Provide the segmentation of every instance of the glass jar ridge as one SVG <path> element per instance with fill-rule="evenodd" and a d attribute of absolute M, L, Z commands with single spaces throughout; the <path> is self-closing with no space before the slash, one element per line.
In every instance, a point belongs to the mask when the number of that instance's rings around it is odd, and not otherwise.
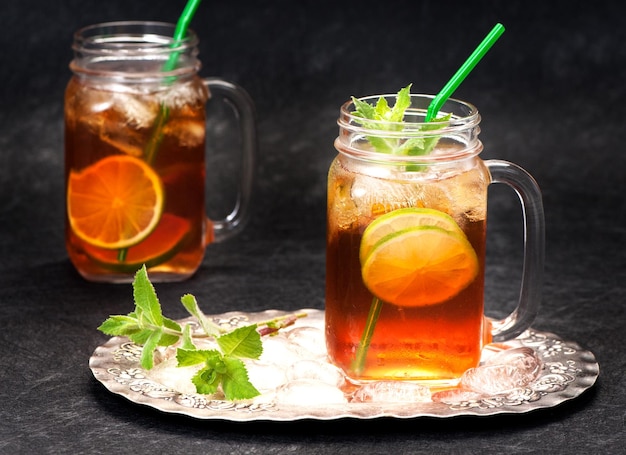
<path fill-rule="evenodd" d="M 432 95 L 412 94 L 410 106 L 406 109 L 403 121 L 397 122 L 364 119 L 355 113 L 356 108 L 354 101 L 349 101 L 341 106 L 338 122 L 339 135 L 334 143 L 338 151 L 356 158 L 381 162 L 425 164 L 466 158 L 478 155 L 482 150 L 482 144 L 478 139 L 481 117 L 476 107 L 469 103 L 451 98 L 443 105 L 437 118 L 430 122 L 424 122 L 428 107 L 434 97 Z M 385 153 L 375 149 L 372 145 L 372 138 L 382 139 L 400 145 L 410 140 L 438 138 L 438 146 L 430 153 L 418 155 L 409 155 L 395 152 Z M 384 98 L 390 107 L 396 102 L 396 95 L 387 95 L 363 97 L 359 99 L 375 106 L 380 98 Z"/>
<path fill-rule="evenodd" d="M 180 40 L 174 40 L 175 25 L 163 22 L 121 21 L 91 25 L 78 30 L 74 35 L 72 47 L 75 54 L 69 68 L 76 74 L 97 77 L 131 80 L 141 80 L 144 84 L 147 79 L 160 79 L 172 77 L 180 77 L 196 74 L 200 68 L 200 62 L 198 58 L 198 39 L 194 30 L 188 30 L 186 36 Z M 170 68 L 167 64 L 169 60 L 176 62 Z M 174 55 L 176 60 L 170 60 Z"/>

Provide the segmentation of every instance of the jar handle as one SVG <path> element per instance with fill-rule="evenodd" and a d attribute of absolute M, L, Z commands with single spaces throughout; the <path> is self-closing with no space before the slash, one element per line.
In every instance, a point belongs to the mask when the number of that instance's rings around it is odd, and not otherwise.
<path fill-rule="evenodd" d="M 519 299 L 516 309 L 506 318 L 496 321 L 492 321 L 492 334 L 494 342 L 506 341 L 514 338 L 530 327 L 536 316 L 540 305 L 542 290 L 542 284 L 545 250 L 545 227 L 543 205 L 540 189 L 533 177 L 520 167 L 510 162 L 498 160 L 487 160 L 485 163 L 491 175 L 491 183 L 504 183 L 513 189 L 520 199 L 524 222 L 524 252 L 523 269 Z"/>
<path fill-rule="evenodd" d="M 219 242 L 231 237 L 244 227 L 249 217 L 251 197 L 255 171 L 257 148 L 256 115 L 253 101 L 244 89 L 233 83 L 217 78 L 206 78 L 202 80 L 211 94 L 216 94 L 230 102 L 236 114 L 241 138 L 241 170 L 236 201 L 233 209 L 226 217 L 220 220 L 208 220 L 204 243 Z"/>

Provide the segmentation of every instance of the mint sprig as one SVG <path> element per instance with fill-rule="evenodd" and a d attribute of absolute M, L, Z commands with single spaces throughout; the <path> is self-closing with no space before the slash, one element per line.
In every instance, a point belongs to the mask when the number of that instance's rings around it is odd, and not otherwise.
<path fill-rule="evenodd" d="M 240 327 L 231 331 L 225 331 L 202 312 L 194 296 L 188 293 L 181 298 L 181 302 L 190 315 L 194 317 L 204 333 L 196 334 L 192 329 L 192 324 L 185 324 L 183 328 L 175 321 L 163 316 L 161 307 L 154 288 L 149 280 L 145 265 L 136 273 L 133 283 L 133 293 L 135 310 L 127 315 L 113 315 L 103 322 L 97 329 L 110 336 L 124 336 L 142 347 L 140 362 L 142 368 L 149 370 L 154 367 L 154 353 L 160 347 L 166 347 L 179 343 L 176 354 L 179 367 L 203 364 L 201 368 L 192 379 L 198 393 L 205 394 L 215 394 L 220 388 L 227 400 L 238 400 L 249 399 L 259 395 L 259 391 L 250 382 L 245 364 L 242 359 L 258 359 L 263 351 L 261 333 L 273 333 L 278 329 L 293 324 L 297 318 L 304 317 L 303 313 L 285 316 Z M 207 350 L 197 349 L 193 338 L 214 338 L 219 349 Z"/>
<path fill-rule="evenodd" d="M 377 152 L 396 155 L 411 156 L 422 156 L 431 153 L 440 138 L 436 135 L 422 135 L 408 139 L 399 137 L 386 137 L 384 132 L 402 132 L 405 126 L 404 119 L 406 111 L 411 105 L 411 98 L 410 91 L 412 83 L 397 92 L 395 104 L 390 107 L 385 97 L 380 96 L 375 105 L 359 99 L 352 97 L 355 110 L 352 114 L 360 119 L 361 125 L 366 128 L 381 131 L 380 135 L 367 135 L 366 138 Z M 432 123 L 423 125 L 421 131 L 433 131 L 444 127 L 450 120 L 452 114 L 447 114 L 435 119 Z"/>

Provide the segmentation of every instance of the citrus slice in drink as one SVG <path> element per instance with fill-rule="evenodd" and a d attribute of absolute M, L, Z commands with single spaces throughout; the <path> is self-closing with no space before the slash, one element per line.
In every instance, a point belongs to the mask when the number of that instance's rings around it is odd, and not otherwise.
<path fill-rule="evenodd" d="M 367 257 L 373 246 L 384 237 L 396 232 L 399 232 L 412 227 L 427 226 L 432 226 L 439 227 L 447 231 L 464 234 L 458 225 L 450 215 L 435 209 L 410 207 L 395 210 L 387 213 L 374 220 L 366 229 L 363 234 L 360 246 L 360 256 L 361 264 L 364 264 Z"/>
<path fill-rule="evenodd" d="M 70 172 L 68 183 L 67 206 L 69 222 L 74 233 L 82 240 L 97 247 L 109 249 L 123 249 L 137 244 L 147 237 L 156 227 L 161 217 L 164 201 L 164 192 L 160 178 L 153 169 L 140 159 L 129 156 L 116 155 L 107 157 L 78 172 Z"/>
<path fill-rule="evenodd" d="M 191 223 L 187 219 L 164 213 L 158 225 L 154 230 L 145 240 L 129 249 L 123 262 L 119 262 L 117 250 L 103 249 L 87 244 L 82 247 L 85 253 L 94 261 L 104 268 L 124 273 L 134 273 L 144 264 L 149 268 L 160 264 L 170 259 L 179 252 L 189 235 Z"/>
<path fill-rule="evenodd" d="M 436 226 L 421 226 L 410 228 L 385 236 L 373 246 L 362 267 L 363 282 L 373 295 L 385 302 L 406 307 L 418 307 L 439 304 L 456 295 L 468 286 L 478 274 L 479 264 L 475 251 L 463 233 L 452 232 Z"/>

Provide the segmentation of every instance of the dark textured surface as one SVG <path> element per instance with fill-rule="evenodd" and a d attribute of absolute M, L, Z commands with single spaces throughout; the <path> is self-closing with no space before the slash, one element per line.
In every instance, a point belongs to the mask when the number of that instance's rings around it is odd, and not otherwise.
<path fill-rule="evenodd" d="M 0 453 L 334 453 L 623 453 L 626 446 L 624 375 L 626 272 L 625 127 L 626 33 L 622 23 L 625 9 L 619 2 L 426 1 L 353 2 L 307 1 L 205 1 L 192 25 L 201 37 L 202 75 L 223 77 L 245 86 L 257 103 L 260 150 L 253 219 L 240 237 L 210 247 L 200 272 L 186 283 L 159 285 L 157 289 L 167 316 L 183 317 L 178 298 L 187 291 L 196 295 L 206 311 L 324 308 L 325 173 L 332 158 L 338 108 L 350 96 L 394 91 L 412 81 L 417 91 L 436 92 L 497 20 L 505 24 L 507 32 L 455 95 L 477 104 L 483 116 L 484 157 L 513 160 L 534 174 L 543 190 L 547 225 L 547 241 L 544 303 L 534 326 L 574 341 L 595 353 L 602 373 L 594 389 L 561 406 L 521 416 L 479 418 L 237 424 L 224 422 L 201 422 L 159 413 L 108 393 L 90 374 L 87 358 L 106 338 L 95 329 L 110 314 L 128 313 L 131 307 L 131 286 L 92 284 L 80 279 L 66 258 L 63 241 L 63 178 L 62 93 L 69 74 L 71 32 L 82 25 L 109 20 L 134 19 L 175 20 L 185 2 L 168 0 L 61 0 L 52 2 L 24 0 L 1 2 L 0 135 Z M 521 232 L 516 198 L 505 189 L 493 188 L 490 205 L 489 258 L 487 303 L 490 308 L 510 307 L 516 296 L 520 265 Z"/>

